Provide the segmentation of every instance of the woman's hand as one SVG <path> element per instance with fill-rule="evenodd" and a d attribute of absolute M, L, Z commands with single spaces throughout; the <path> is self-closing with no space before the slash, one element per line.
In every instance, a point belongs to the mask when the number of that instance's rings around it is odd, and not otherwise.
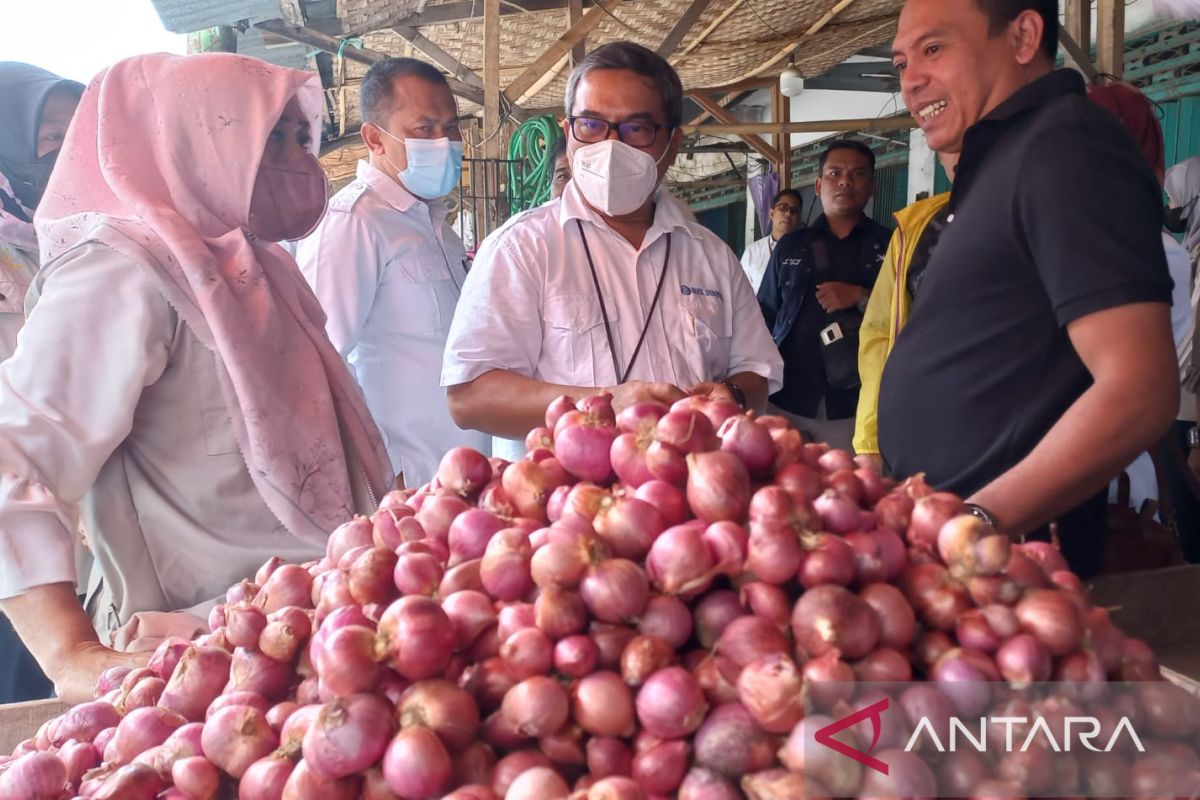
<path fill-rule="evenodd" d="M 122 652 L 153 651 L 164 640 L 173 637 L 192 640 L 198 636 L 209 632 L 207 621 L 185 612 L 140 612 L 134 614 L 130 621 L 113 632 L 113 649 Z"/>
<path fill-rule="evenodd" d="M 118 666 L 136 668 L 145 666 L 152 655 L 151 651 L 128 653 L 118 652 L 94 641 L 82 643 L 70 651 L 63 659 L 56 662 L 47 672 L 53 682 L 56 694 L 63 702 L 73 705 L 92 700 L 99 676 L 108 668 Z"/>

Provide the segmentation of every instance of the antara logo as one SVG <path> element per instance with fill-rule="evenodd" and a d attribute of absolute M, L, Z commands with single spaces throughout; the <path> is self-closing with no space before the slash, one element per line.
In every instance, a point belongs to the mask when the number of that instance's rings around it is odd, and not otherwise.
<path fill-rule="evenodd" d="M 1124 735 L 1139 753 L 1146 753 L 1145 748 L 1128 717 L 1121 717 L 1104 746 L 1099 748 L 1092 742 L 1101 735 L 1101 723 L 1096 717 L 1068 716 L 1063 719 L 1061 737 L 1057 739 L 1046 718 L 1035 717 L 1018 749 L 1014 750 L 1014 730 L 1029 725 L 1031 721 L 1028 717 L 997 716 L 993 717 L 980 717 L 974 730 L 960 718 L 950 717 L 948 742 L 944 743 L 927 716 L 920 719 L 904 748 L 904 752 L 913 752 L 926 740 L 939 752 L 957 752 L 960 735 L 978 753 L 988 752 L 988 728 L 998 726 L 1004 729 L 1003 752 L 1025 752 L 1036 743 L 1047 746 L 1054 752 L 1071 752 L 1073 741 L 1093 752 L 1111 752 Z M 889 765 L 872 755 L 881 736 L 882 714 L 890 708 L 890 699 L 885 698 L 815 731 L 816 742 L 885 775 L 889 774 Z M 870 746 L 864 752 L 832 737 L 867 720 L 871 723 L 872 734 Z"/>
<path fill-rule="evenodd" d="M 881 714 L 890 707 L 890 700 L 885 698 L 879 701 L 816 731 L 815 736 L 816 742 L 832 749 L 841 754 L 885 775 L 889 775 L 889 768 L 886 763 L 872 756 L 881 734 Z M 866 753 L 833 738 L 834 735 L 857 725 L 866 719 L 870 719 L 872 727 L 872 741 Z"/>
<path fill-rule="evenodd" d="M 1101 733 L 1101 723 L 1096 717 L 1068 716 L 1063 719 L 1061 739 L 1057 739 L 1047 720 L 1042 717 L 1035 718 L 1017 752 L 1025 752 L 1036 742 L 1046 745 L 1054 752 L 1071 752 L 1073 739 L 1091 752 L 1111 752 L 1124 732 L 1138 751 L 1144 753 L 1145 749 L 1128 717 L 1121 717 L 1103 749 L 1091 744 Z M 921 718 L 905 748 L 906 752 L 911 752 L 924 734 L 939 752 L 957 752 L 959 734 L 979 753 L 988 752 L 988 727 L 1001 725 L 1005 731 L 1004 752 L 1014 752 L 1014 727 L 1024 727 L 1032 721 L 1026 717 L 980 717 L 974 733 L 959 717 L 950 718 L 948 747 L 942 743 L 928 718 Z M 1073 735 L 1072 727 L 1078 728 Z"/>

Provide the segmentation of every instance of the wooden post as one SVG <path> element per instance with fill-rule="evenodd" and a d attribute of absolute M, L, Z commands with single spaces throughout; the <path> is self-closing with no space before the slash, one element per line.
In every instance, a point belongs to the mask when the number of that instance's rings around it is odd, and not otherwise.
<path fill-rule="evenodd" d="M 783 95 L 777 83 L 772 90 L 772 120 L 777 126 L 774 138 L 775 147 L 779 155 L 779 159 L 774 165 L 779 178 L 780 189 L 791 188 L 791 159 L 790 134 L 786 126 L 790 123 L 790 104 L 791 98 Z"/>
<path fill-rule="evenodd" d="M 568 0 L 568 27 L 571 28 L 575 27 L 582 17 L 583 11 L 583 0 Z M 571 49 L 569 66 L 572 68 L 582 60 L 586 53 L 586 39 L 581 39 Z"/>
<path fill-rule="evenodd" d="M 486 167 L 476 179 L 483 178 L 491 193 L 495 193 L 495 182 L 493 178 L 494 162 L 500 158 L 503 135 L 501 130 L 500 73 L 500 0 L 484 0 L 484 67 L 483 71 L 484 89 L 484 112 L 482 130 L 485 141 L 483 145 L 483 157 L 488 160 Z M 489 197 L 484 200 L 484 213 L 482 217 L 483 230 L 477 233 L 479 241 L 497 227 L 499 222 L 493 198 Z"/>
<path fill-rule="evenodd" d="M 1096 65 L 1099 72 L 1110 74 L 1119 79 L 1123 77 L 1124 66 L 1125 0 L 1097 0 L 1097 54 Z"/>
<path fill-rule="evenodd" d="M 1084 53 L 1090 53 L 1092 37 L 1091 10 L 1091 0 L 1065 0 L 1065 28 L 1073 40 L 1077 43 Z"/>

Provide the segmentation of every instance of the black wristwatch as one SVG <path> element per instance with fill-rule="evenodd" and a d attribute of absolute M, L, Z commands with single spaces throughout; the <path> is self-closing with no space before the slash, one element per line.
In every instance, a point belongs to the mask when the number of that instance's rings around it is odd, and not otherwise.
<path fill-rule="evenodd" d="M 720 382 L 721 385 L 730 391 L 736 403 L 744 410 L 747 408 L 747 399 L 744 390 L 737 384 L 727 379 Z"/>
<path fill-rule="evenodd" d="M 1194 426 L 1187 431 L 1187 444 L 1190 449 L 1192 449 L 1200 447 L 1200 427 Z"/>
<path fill-rule="evenodd" d="M 994 529 L 998 529 L 998 522 L 994 514 L 977 504 L 971 503 L 966 503 L 965 506 L 967 513 L 984 521 Z"/>

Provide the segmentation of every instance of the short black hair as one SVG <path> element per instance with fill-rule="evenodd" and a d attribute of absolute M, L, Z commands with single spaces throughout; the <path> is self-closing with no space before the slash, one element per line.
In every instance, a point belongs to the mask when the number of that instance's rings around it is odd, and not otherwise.
<path fill-rule="evenodd" d="M 364 122 L 379 124 L 387 117 L 392 109 L 394 96 L 394 81 L 399 78 L 413 76 L 420 78 L 434 84 L 448 87 L 448 83 L 444 75 L 434 66 L 428 63 L 414 58 L 398 57 L 384 59 L 372 65 L 367 72 L 360 86 L 360 103 L 361 115 Z"/>
<path fill-rule="evenodd" d="M 803 199 L 801 195 L 797 190 L 789 188 L 780 190 L 776 193 L 772 201 L 771 206 L 772 208 L 777 205 L 784 196 L 791 195 L 796 201 L 801 210 L 803 209 Z"/>
<path fill-rule="evenodd" d="M 839 139 L 832 142 L 821 154 L 819 160 L 819 170 L 823 172 L 826 163 L 830 154 L 838 150 L 853 150 L 867 157 L 872 176 L 874 176 L 876 165 L 876 157 L 871 148 L 859 141 L 851 139 Z"/>
<path fill-rule="evenodd" d="M 579 83 L 586 74 L 593 70 L 628 70 L 651 80 L 656 84 L 662 94 L 663 112 L 669 129 L 676 129 L 681 125 L 683 112 L 683 91 L 681 81 L 675 69 L 663 58 L 653 51 L 631 41 L 618 41 L 603 45 L 588 53 L 575 67 L 568 80 L 565 97 L 565 110 L 568 117 L 572 115 L 575 96 Z"/>
<path fill-rule="evenodd" d="M 1059 22 L 1057 0 L 976 0 L 977 6 L 989 19 L 989 35 L 994 36 L 998 35 L 1025 10 L 1035 10 L 1043 20 L 1044 30 L 1040 46 L 1041 52 L 1053 62 L 1057 57 Z"/>
<path fill-rule="evenodd" d="M 566 152 L 566 146 L 567 142 L 565 136 L 559 135 L 550 145 L 548 153 L 550 162 L 552 163 L 565 156 Z"/>

